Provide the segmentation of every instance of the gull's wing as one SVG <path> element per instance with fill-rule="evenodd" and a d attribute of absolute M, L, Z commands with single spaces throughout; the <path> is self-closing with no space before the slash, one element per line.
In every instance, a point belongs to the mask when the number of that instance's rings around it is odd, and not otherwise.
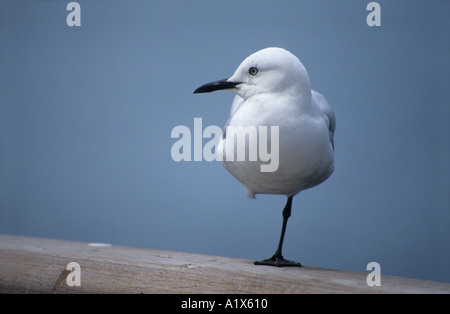
<path fill-rule="evenodd" d="M 313 90 L 312 91 L 312 102 L 317 105 L 317 106 L 321 112 L 326 124 L 327 124 L 329 132 L 330 143 L 332 144 L 333 149 L 334 151 L 334 134 L 336 126 L 336 120 L 335 115 L 330 105 L 327 101 L 324 96 L 317 92 Z"/>

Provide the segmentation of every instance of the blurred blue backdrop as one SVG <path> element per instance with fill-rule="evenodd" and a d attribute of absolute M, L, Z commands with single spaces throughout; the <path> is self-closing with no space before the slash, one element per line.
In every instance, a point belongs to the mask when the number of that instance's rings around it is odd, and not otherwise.
<path fill-rule="evenodd" d="M 268 258 L 274 251 L 278 242 L 285 196 L 258 195 L 256 201 L 245 197 L 244 188 L 217 162 L 174 162 L 171 157 L 171 130 L 179 124 L 193 128 L 194 117 L 201 117 L 204 125 L 225 125 L 233 96 L 229 91 L 193 96 L 192 91 L 203 83 L 230 76 L 246 56 L 269 45 L 283 47 L 297 55 L 309 71 L 313 88 L 324 94 L 333 107 L 337 116 L 336 147 L 336 170 L 330 179 L 316 188 L 302 192 L 294 199 L 293 214 L 288 225 L 284 249 L 285 257 L 307 265 L 365 272 L 368 262 L 380 262 L 382 274 L 450 282 L 450 123 L 450 37 L 450 2 L 444 0 L 422 1 L 381 1 L 381 27 L 369 27 L 366 23 L 368 1 L 355 0 L 337 1 L 169 1 L 81 0 L 81 27 L 69 27 L 66 23 L 68 0 L 0 0 L 0 233 L 95 242 L 254 259 Z"/>

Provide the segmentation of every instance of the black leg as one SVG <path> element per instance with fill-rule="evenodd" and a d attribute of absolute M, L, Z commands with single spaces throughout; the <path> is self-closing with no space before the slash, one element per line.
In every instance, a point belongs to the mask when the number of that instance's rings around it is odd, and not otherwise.
<path fill-rule="evenodd" d="M 282 248 L 288 219 L 291 215 L 292 202 L 293 196 L 289 196 L 287 202 L 283 211 L 283 221 L 281 234 L 278 247 L 275 253 L 271 258 L 261 261 L 255 261 L 254 264 L 257 265 L 262 265 L 282 267 L 291 266 L 297 267 L 301 267 L 301 264 L 293 261 L 285 260 L 282 255 Z"/>

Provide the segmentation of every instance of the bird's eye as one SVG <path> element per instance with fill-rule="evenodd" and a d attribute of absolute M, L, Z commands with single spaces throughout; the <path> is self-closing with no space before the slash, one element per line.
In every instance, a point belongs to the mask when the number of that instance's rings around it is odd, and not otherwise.
<path fill-rule="evenodd" d="M 249 72 L 250 75 L 254 76 L 258 73 L 258 69 L 255 67 L 251 67 L 248 72 Z"/>

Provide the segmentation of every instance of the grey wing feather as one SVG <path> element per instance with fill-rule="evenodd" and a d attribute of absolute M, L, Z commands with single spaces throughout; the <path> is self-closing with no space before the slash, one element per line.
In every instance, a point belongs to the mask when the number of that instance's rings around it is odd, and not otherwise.
<path fill-rule="evenodd" d="M 312 101 L 317 105 L 321 112 L 324 119 L 328 126 L 330 142 L 332 145 L 334 151 L 334 135 L 336 127 L 336 120 L 335 115 L 330 105 L 327 101 L 324 96 L 317 92 L 313 90 L 312 93 Z"/>

